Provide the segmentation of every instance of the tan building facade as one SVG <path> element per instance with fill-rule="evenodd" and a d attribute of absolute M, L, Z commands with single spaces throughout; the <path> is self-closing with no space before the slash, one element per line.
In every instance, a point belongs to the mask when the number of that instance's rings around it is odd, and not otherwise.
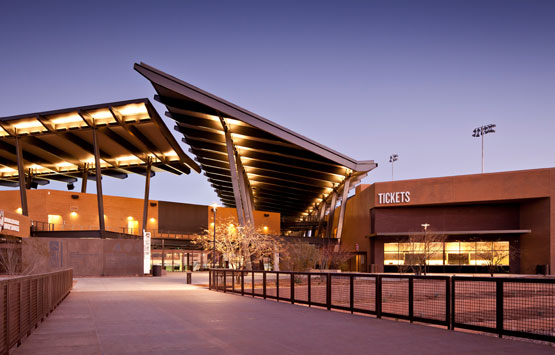
<path fill-rule="evenodd" d="M 41 230 L 65 231 L 72 230 L 99 230 L 99 224 L 96 194 L 67 191 L 41 189 L 27 191 L 29 210 L 29 219 Z M 148 211 L 147 230 L 152 232 L 155 238 L 159 233 L 190 235 L 201 233 L 208 229 L 213 221 L 212 206 L 186 204 L 153 200 L 149 200 Z M 144 201 L 141 199 L 104 195 L 105 222 L 107 231 L 137 235 L 141 234 Z M 271 234 L 279 234 L 280 228 L 280 213 L 255 211 L 255 227 Z M 10 214 L 19 215 L 21 211 L 20 199 L 18 190 L 0 191 L 0 210 L 4 210 Z M 217 223 L 237 220 L 235 208 L 218 207 L 217 212 Z"/>
<path fill-rule="evenodd" d="M 385 182 L 358 186 L 355 195 L 348 200 L 342 244 L 344 248 L 357 251 L 357 264 L 352 268 L 361 271 L 397 271 L 400 266 L 408 262 L 411 256 L 404 243 L 412 235 L 432 232 L 445 236 L 442 249 L 434 260 L 429 262 L 433 270 L 440 272 L 483 272 L 484 260 L 479 260 L 480 248 L 487 247 L 499 255 L 509 248 L 511 256 L 499 263 L 506 271 L 530 274 L 546 269 L 553 275 L 555 262 L 555 168 L 542 169 L 434 178 Z"/>

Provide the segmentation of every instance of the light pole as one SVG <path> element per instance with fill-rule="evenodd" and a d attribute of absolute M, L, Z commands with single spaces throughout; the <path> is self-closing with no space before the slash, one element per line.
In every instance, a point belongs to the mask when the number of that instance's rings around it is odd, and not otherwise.
<path fill-rule="evenodd" d="M 392 182 L 394 179 L 394 162 L 398 160 L 398 155 L 396 154 L 391 154 L 390 157 L 389 162 L 391 163 L 392 169 Z"/>
<path fill-rule="evenodd" d="M 490 133 L 495 133 L 494 127 L 495 129 L 496 125 L 494 124 L 491 124 L 479 127 L 478 127 L 473 130 L 473 137 L 481 137 L 482 151 L 482 175 L 484 172 L 484 135 Z"/>
<path fill-rule="evenodd" d="M 213 230 L 213 251 L 212 266 L 213 270 L 215 268 L 216 250 L 216 211 L 218 207 L 219 206 L 215 203 L 211 205 L 214 217 Z"/>

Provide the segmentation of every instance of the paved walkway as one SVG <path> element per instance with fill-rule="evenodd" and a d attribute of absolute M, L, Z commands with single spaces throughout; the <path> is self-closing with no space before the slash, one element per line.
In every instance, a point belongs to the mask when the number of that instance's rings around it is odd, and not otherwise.
<path fill-rule="evenodd" d="M 160 278 L 80 278 L 69 296 L 13 354 L 117 354 L 130 353 L 175 354 L 411 354 L 555 354 L 555 347 L 476 334 L 450 331 L 433 327 L 336 312 L 210 291 L 199 286 L 185 285 L 184 276 L 175 274 Z M 193 282 L 207 283 L 207 275 L 193 274 Z"/>

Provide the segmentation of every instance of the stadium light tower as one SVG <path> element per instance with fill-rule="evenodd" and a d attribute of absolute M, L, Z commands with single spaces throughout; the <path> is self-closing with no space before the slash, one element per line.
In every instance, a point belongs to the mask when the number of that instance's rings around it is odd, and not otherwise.
<path fill-rule="evenodd" d="M 392 182 L 394 179 L 394 162 L 398 160 L 398 155 L 396 154 L 391 154 L 390 157 L 389 161 L 392 165 Z"/>
<path fill-rule="evenodd" d="M 482 149 L 482 175 L 484 172 L 484 135 L 490 133 L 495 133 L 495 129 L 493 129 L 497 126 L 494 124 L 491 124 L 483 126 L 474 129 L 473 132 L 473 137 L 481 137 Z"/>

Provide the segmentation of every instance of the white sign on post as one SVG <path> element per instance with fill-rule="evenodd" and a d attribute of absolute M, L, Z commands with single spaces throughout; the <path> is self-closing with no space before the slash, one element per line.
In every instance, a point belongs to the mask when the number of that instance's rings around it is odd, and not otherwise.
<path fill-rule="evenodd" d="M 5 217 L 5 214 L 3 210 L 0 210 L 0 231 L 4 230 L 8 231 L 19 232 L 20 230 L 20 224 L 19 220 L 16 220 L 11 218 Z"/>
<path fill-rule="evenodd" d="M 144 243 L 143 247 L 144 251 L 144 274 L 148 274 L 150 273 L 151 253 L 151 232 L 149 232 L 143 231 L 143 239 Z"/>

